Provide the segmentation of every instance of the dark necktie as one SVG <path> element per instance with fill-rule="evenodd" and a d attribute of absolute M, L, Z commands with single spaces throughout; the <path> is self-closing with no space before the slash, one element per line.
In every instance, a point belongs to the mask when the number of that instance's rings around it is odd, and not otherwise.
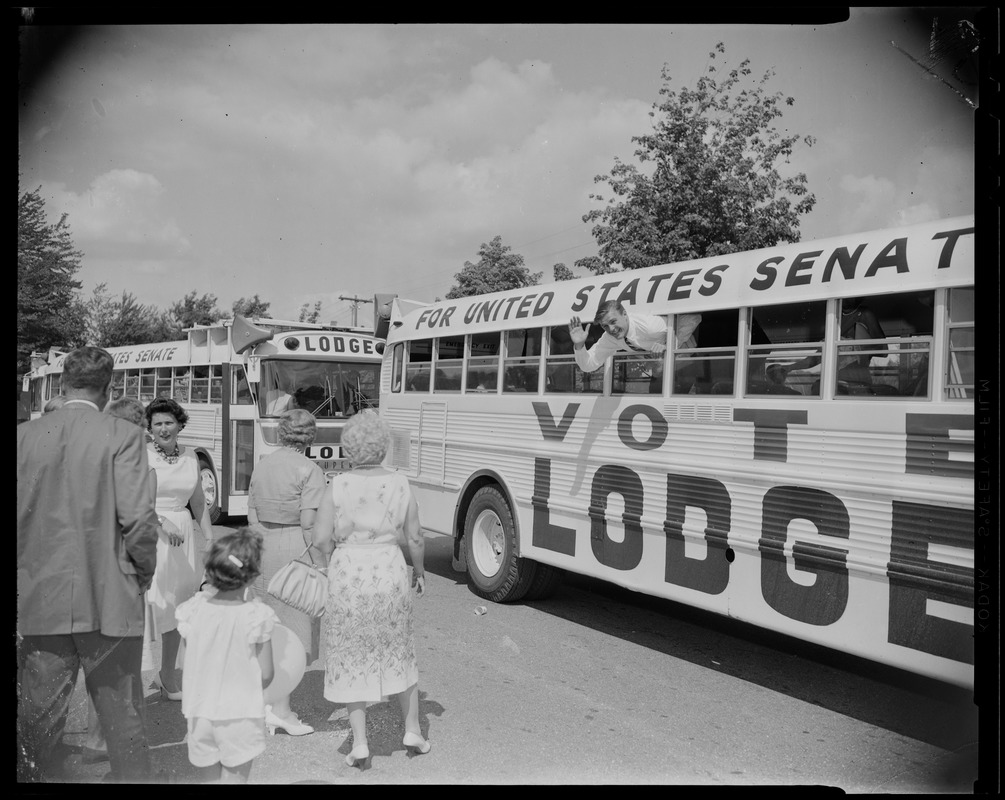
<path fill-rule="evenodd" d="M 624 340 L 626 345 L 633 350 L 637 352 L 646 352 L 645 348 L 639 346 L 631 341 L 626 337 Z"/>

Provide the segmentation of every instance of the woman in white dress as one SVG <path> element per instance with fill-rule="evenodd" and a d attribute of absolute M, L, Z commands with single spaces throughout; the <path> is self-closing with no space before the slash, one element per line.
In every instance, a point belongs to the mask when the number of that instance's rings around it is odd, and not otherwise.
<path fill-rule="evenodd" d="M 353 736 L 353 748 L 346 758 L 348 766 L 369 767 L 365 705 L 385 700 L 390 694 L 398 694 L 404 722 L 403 746 L 416 753 L 427 753 L 431 746 L 420 733 L 418 676 L 412 620 L 412 585 L 418 597 L 424 593 L 424 542 L 419 523 L 417 506 L 406 477 L 381 466 L 390 442 L 390 430 L 374 411 L 366 410 L 352 417 L 344 428 L 341 443 L 353 466 L 352 471 L 333 478 L 318 510 L 313 543 L 326 551 L 335 543 L 328 570 L 329 592 L 323 624 L 325 671 L 324 695 L 329 701 L 346 704 Z M 408 551 L 412 566 L 411 582 L 402 550 Z"/>
<path fill-rule="evenodd" d="M 181 540 L 176 546 L 164 536 L 158 540 L 156 569 L 152 583 L 146 594 L 147 606 L 146 632 L 148 639 L 161 641 L 161 664 L 157 679 L 163 695 L 172 700 L 180 700 L 182 695 L 177 663 L 181 640 L 174 609 L 198 591 L 203 573 L 203 556 L 213 531 L 202 488 L 199 463 L 193 450 L 178 444 L 178 436 L 188 421 L 188 413 L 173 399 L 161 397 L 146 405 L 145 416 L 152 441 L 148 449 L 149 465 L 157 474 L 156 508 L 159 520 L 173 523 Z M 193 525 L 193 518 L 198 521 L 198 529 Z"/>

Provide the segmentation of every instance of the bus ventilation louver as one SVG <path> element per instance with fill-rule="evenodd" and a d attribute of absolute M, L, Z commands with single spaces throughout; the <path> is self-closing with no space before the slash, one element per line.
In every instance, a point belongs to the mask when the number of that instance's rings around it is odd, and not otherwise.
<path fill-rule="evenodd" d="M 664 417 L 671 422 L 690 422 L 720 424 L 729 424 L 732 420 L 730 407 L 725 405 L 701 404 L 692 404 L 668 404 L 664 406 Z"/>

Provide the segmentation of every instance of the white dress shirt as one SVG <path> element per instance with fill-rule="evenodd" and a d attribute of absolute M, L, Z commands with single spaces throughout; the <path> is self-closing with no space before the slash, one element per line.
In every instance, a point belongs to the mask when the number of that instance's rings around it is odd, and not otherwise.
<path fill-rule="evenodd" d="M 624 339 L 618 339 L 605 331 L 590 349 L 583 348 L 575 349 L 574 354 L 577 365 L 585 372 L 592 372 L 600 367 L 616 352 L 636 352 L 640 351 L 661 354 L 665 352 L 667 341 L 667 326 L 664 319 L 655 315 L 628 314 L 628 329 Z M 677 317 L 678 348 L 691 348 L 695 346 L 694 332 L 701 320 L 701 314 L 682 314 Z"/>

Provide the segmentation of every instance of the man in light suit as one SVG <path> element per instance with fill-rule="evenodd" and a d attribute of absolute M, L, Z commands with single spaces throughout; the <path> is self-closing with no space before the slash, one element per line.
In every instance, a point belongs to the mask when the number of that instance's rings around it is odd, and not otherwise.
<path fill-rule="evenodd" d="M 149 486 L 147 457 L 142 429 L 127 421 L 102 413 L 111 389 L 113 360 L 105 350 L 85 346 L 65 356 L 63 377 L 64 407 L 17 427 L 17 545 L 18 631 L 21 647 L 18 723 L 18 767 L 20 780 L 59 780 L 59 764 L 54 756 L 65 726 L 69 702 L 81 665 L 107 741 L 112 781 L 145 782 L 151 780 L 141 673 L 145 597 L 156 565 L 157 515 Z"/>
<path fill-rule="evenodd" d="M 604 365 L 607 359 L 616 352 L 647 352 L 661 356 L 667 349 L 667 326 L 665 321 L 658 316 L 638 314 L 629 315 L 621 303 L 613 299 L 601 303 L 593 321 L 605 331 L 588 351 L 585 346 L 588 333 L 577 315 L 571 318 L 569 327 L 576 363 L 585 372 L 592 372 Z M 684 314 L 677 317 L 677 337 L 680 348 L 695 348 L 694 332 L 701 321 L 701 314 Z"/>

